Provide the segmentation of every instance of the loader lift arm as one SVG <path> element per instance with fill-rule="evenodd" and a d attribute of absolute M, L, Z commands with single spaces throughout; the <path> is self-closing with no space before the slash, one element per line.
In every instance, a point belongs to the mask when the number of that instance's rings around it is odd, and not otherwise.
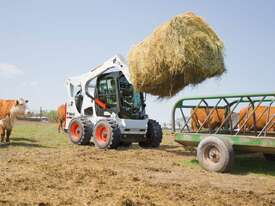
<path fill-rule="evenodd" d="M 89 75 L 83 75 L 86 77 L 81 79 L 81 85 L 85 85 L 87 81 L 88 81 L 93 78 L 94 78 L 107 71 L 108 70 L 116 68 L 120 70 L 124 75 L 129 82 L 130 82 L 130 76 L 128 67 L 126 62 L 122 56 L 121 55 L 117 55 L 111 58 L 101 65 L 100 65 L 94 69 L 89 72 Z"/>

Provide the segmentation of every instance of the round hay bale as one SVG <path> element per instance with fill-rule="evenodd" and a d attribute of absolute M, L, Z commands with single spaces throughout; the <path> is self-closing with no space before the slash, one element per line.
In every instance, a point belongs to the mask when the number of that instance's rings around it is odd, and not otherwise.
<path fill-rule="evenodd" d="M 200 83 L 204 80 L 211 77 L 221 75 L 225 70 L 223 51 L 224 47 L 222 42 L 217 35 L 202 18 L 191 13 L 187 13 L 176 16 L 156 29 L 153 33 L 140 43 L 132 48 L 129 53 L 128 58 L 129 68 L 131 76 L 131 80 L 135 88 L 139 91 L 148 93 L 162 97 L 171 97 L 188 85 L 195 85 Z"/>

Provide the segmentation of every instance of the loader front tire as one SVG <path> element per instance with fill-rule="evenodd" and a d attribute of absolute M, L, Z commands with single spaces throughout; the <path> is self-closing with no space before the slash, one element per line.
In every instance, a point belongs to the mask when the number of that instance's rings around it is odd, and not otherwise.
<path fill-rule="evenodd" d="M 139 146 L 145 148 L 155 148 L 159 147 L 162 140 L 162 129 L 160 125 L 157 121 L 150 119 L 149 118 L 148 124 L 146 136 L 146 140 L 141 142 L 139 142 Z"/>
<path fill-rule="evenodd" d="M 71 142 L 75 144 L 82 145 L 86 145 L 90 143 L 90 141 L 92 134 L 91 130 L 91 126 L 87 120 L 76 118 L 71 121 L 68 128 L 68 136 Z"/>
<path fill-rule="evenodd" d="M 116 122 L 112 120 L 101 120 L 96 123 L 93 133 L 93 140 L 96 147 L 100 149 L 107 149 L 107 148 L 111 149 L 115 149 L 120 146 L 121 142 L 120 137 L 121 135 L 120 130 Z"/>

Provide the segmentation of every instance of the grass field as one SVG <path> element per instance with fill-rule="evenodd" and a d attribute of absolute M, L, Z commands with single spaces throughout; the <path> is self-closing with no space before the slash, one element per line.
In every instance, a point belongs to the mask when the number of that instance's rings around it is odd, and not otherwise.
<path fill-rule="evenodd" d="M 31 148 L 49 148 L 53 149 L 62 148 L 66 148 L 75 147 L 69 141 L 65 133 L 58 133 L 56 129 L 56 124 L 46 123 L 33 123 L 35 124 L 21 122 L 16 127 L 13 132 L 13 143 L 5 148 L 12 148 L 14 147 L 19 150 L 28 150 Z M 234 167 L 232 173 L 235 174 L 253 174 L 275 176 L 275 163 L 270 162 L 264 160 L 261 154 L 255 154 L 251 155 L 240 155 L 236 157 Z M 187 166 L 196 169 L 200 169 L 198 162 L 194 155 L 194 158 L 181 161 L 183 167 Z M 173 140 L 169 131 L 164 131 L 165 138 L 164 139 L 163 144 L 174 145 L 178 145 L 172 142 Z"/>
<path fill-rule="evenodd" d="M 275 164 L 264 160 L 260 154 L 245 156 L 238 156 L 231 174 L 219 174 L 206 172 L 200 168 L 194 154 L 185 150 L 182 146 L 174 142 L 170 133 L 165 130 L 163 143 L 159 149 L 142 149 L 136 144 L 128 148 L 120 148 L 116 150 L 98 150 L 91 145 L 87 146 L 74 145 L 69 142 L 65 134 L 57 132 L 56 124 L 40 123 L 18 122 L 13 132 L 10 145 L 0 145 L 0 205 L 275 205 Z"/>

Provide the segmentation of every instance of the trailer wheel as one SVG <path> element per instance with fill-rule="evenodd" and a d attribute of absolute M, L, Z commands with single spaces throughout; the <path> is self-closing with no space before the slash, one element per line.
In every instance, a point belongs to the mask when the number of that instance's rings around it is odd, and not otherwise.
<path fill-rule="evenodd" d="M 197 150 L 197 158 L 199 162 L 200 165 L 205 169 L 209 171 L 218 172 L 228 172 L 232 168 L 234 159 L 234 153 L 233 148 L 231 143 L 226 139 L 215 137 L 210 136 L 202 140 L 199 144 Z"/>
<path fill-rule="evenodd" d="M 83 119 L 73 119 L 70 123 L 68 129 L 68 136 L 69 138 L 72 143 L 81 145 L 85 145 L 89 144 L 90 140 L 92 135 L 91 126 L 88 121 L 87 121 Z"/>
<path fill-rule="evenodd" d="M 94 143 L 97 148 L 104 149 L 109 148 L 114 149 L 120 146 L 121 141 L 120 140 L 121 133 L 119 128 L 115 121 L 109 120 L 99 120 L 95 126 L 93 133 Z"/>
<path fill-rule="evenodd" d="M 263 153 L 265 154 L 263 154 L 265 159 L 268 161 L 275 161 L 275 154 Z"/>
<path fill-rule="evenodd" d="M 146 136 L 146 140 L 141 142 L 139 142 L 139 145 L 144 148 L 151 148 L 149 147 L 155 148 L 159 147 L 162 140 L 162 129 L 160 125 L 157 121 L 150 119 L 148 122 L 148 126 Z"/>

